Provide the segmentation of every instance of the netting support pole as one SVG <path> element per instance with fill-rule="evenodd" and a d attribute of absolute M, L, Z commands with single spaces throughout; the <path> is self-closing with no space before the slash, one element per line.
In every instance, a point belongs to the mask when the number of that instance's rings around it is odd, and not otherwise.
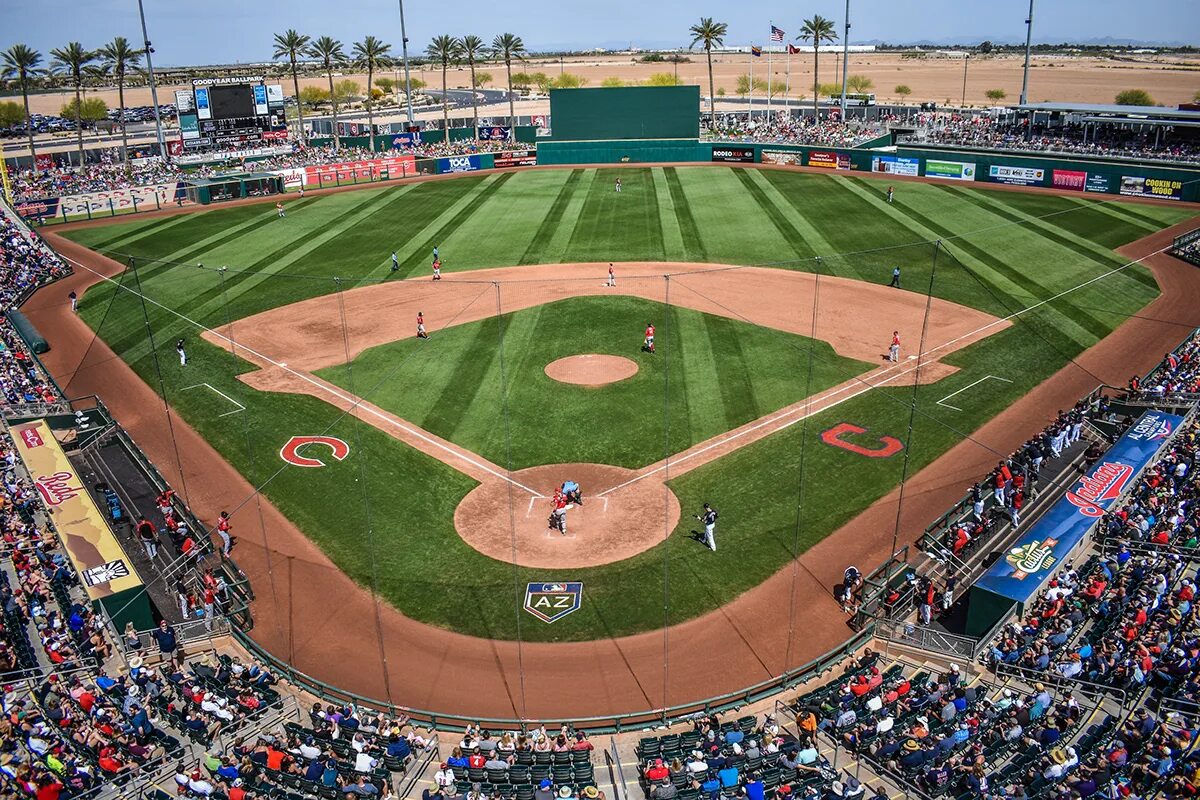
<path fill-rule="evenodd" d="M 921 368 L 923 364 L 936 275 L 937 259 L 942 243 L 939 238 L 934 244 L 925 308 L 913 379 L 908 425 L 906 434 L 901 476 L 891 548 L 890 559 L 894 559 L 897 551 L 903 505 L 909 468 L 915 417 L 917 412 L 918 392 L 920 384 Z"/>
<path fill-rule="evenodd" d="M 663 579 L 663 677 L 662 704 L 665 725 L 669 704 L 669 637 L 670 615 L 670 531 L 669 522 L 670 496 L 669 480 L 670 476 L 670 384 L 669 380 L 670 354 L 671 347 L 669 343 L 671 312 L 670 299 L 671 275 L 664 275 L 664 307 L 665 313 L 662 323 L 664 334 L 660 339 L 663 343 L 663 384 L 664 388 L 663 409 L 664 448 L 663 477 L 664 512 Z"/>
<path fill-rule="evenodd" d="M 505 469 L 508 478 L 506 492 L 508 511 L 513 582 L 516 643 L 520 705 L 519 716 L 523 719 L 528 718 L 525 688 L 525 677 L 523 664 L 522 617 L 524 598 L 520 584 L 520 570 L 517 559 L 517 547 L 515 505 L 513 498 L 514 485 L 511 479 L 512 469 L 512 459 L 506 364 L 504 356 L 505 345 L 503 312 L 500 281 L 493 281 L 497 322 L 497 351 L 501 382 L 500 393 L 505 446 Z"/>
<path fill-rule="evenodd" d="M 372 588 L 372 603 L 385 697 L 389 705 L 393 705 L 387 655 L 383 632 L 373 519 L 367 485 L 366 454 L 361 444 L 356 400 L 349 410 L 349 436 L 351 440 L 351 452 L 357 453 L 358 479 L 367 543 L 367 551 L 370 557 Z M 353 397 L 357 397 L 354 384 L 342 279 L 334 277 L 343 339 L 348 392 Z"/>

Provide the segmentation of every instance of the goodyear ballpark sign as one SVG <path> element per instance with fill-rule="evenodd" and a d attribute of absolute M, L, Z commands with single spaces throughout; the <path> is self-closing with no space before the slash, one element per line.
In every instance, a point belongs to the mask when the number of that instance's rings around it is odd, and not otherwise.
<path fill-rule="evenodd" d="M 538 583 L 527 583 L 527 588 L 524 607 L 527 611 L 544 622 L 552 623 L 579 609 L 581 605 L 583 582 L 549 583 Z"/>
<path fill-rule="evenodd" d="M 1141 471 L 1156 456 L 1166 440 L 1175 432 L 1183 421 L 1182 417 L 1157 411 L 1147 411 L 1135 424 L 1051 509 L 1018 540 L 1004 558 L 997 561 L 978 583 L 977 587 L 1019 602 L 1025 602 L 1038 591 L 1042 583 L 1134 482 Z"/>

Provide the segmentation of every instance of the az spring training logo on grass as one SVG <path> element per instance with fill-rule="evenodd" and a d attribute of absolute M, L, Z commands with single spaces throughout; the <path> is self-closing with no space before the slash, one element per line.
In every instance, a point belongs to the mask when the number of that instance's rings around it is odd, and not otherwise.
<path fill-rule="evenodd" d="M 1122 494 L 1133 475 L 1133 466 L 1118 462 L 1104 462 L 1092 474 L 1081 479 L 1077 490 L 1068 491 L 1065 498 L 1079 509 L 1082 515 L 1095 518 L 1102 516 L 1108 505 Z"/>
<path fill-rule="evenodd" d="M 581 608 L 583 582 L 549 583 L 538 583 L 527 583 L 524 608 L 543 622 L 552 623 Z"/>

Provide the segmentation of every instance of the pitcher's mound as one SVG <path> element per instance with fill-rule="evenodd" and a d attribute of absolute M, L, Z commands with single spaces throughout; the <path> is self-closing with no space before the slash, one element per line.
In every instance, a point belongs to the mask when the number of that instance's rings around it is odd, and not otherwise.
<path fill-rule="evenodd" d="M 535 467 L 512 473 L 513 485 L 500 478 L 486 480 L 466 496 L 455 511 L 454 522 L 460 537 L 476 550 L 495 559 L 527 567 L 548 568 L 571 568 L 595 566 L 626 559 L 663 542 L 680 520 L 680 504 L 658 473 L 639 478 L 639 473 L 624 468 L 595 464 L 561 464 Z M 584 504 L 567 509 L 567 535 L 548 528 L 553 491 L 566 480 L 573 480 L 582 487 Z"/>
<path fill-rule="evenodd" d="M 546 365 L 545 374 L 552 379 L 560 382 L 590 386 L 600 386 L 626 379 L 637 373 L 639 367 L 635 361 L 621 356 L 598 354 L 586 354 L 560 358 Z"/>

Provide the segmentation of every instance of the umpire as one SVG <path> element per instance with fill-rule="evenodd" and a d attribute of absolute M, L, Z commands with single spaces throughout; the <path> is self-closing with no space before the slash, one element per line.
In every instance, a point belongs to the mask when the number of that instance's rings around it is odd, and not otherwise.
<path fill-rule="evenodd" d="M 704 527 L 703 541 L 711 551 L 716 552 L 715 537 L 715 526 L 718 516 L 718 512 L 708 503 L 704 503 L 703 508 L 703 513 L 694 517 L 701 522 Z"/>

